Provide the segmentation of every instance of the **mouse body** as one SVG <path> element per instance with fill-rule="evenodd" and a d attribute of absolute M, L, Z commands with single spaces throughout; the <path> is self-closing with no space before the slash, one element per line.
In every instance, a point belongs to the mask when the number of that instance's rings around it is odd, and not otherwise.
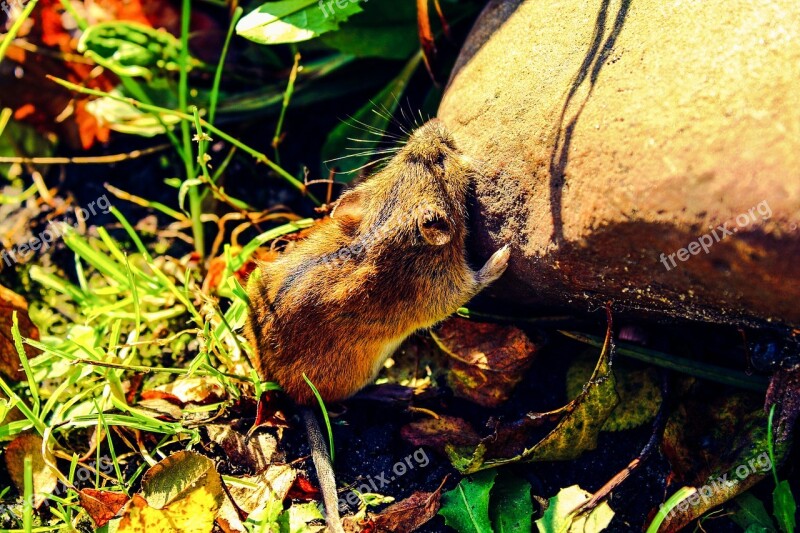
<path fill-rule="evenodd" d="M 260 265 L 248 282 L 250 310 L 246 333 L 256 352 L 254 361 L 262 378 L 275 381 L 299 404 L 308 405 L 316 400 L 303 375 L 307 376 L 327 403 L 346 399 L 374 380 L 386 360 L 410 334 L 442 321 L 505 271 L 509 257 L 508 246 L 497 251 L 477 273 L 466 261 L 467 195 L 475 167 L 460 151 L 442 123 L 435 119 L 418 128 L 382 170 L 343 194 L 327 219 L 303 241 L 271 263 Z"/>

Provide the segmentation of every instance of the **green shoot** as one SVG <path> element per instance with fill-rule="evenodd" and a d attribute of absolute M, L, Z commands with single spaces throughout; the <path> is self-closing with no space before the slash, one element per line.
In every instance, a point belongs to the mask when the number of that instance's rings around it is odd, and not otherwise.
<path fill-rule="evenodd" d="M 320 395 L 318 390 L 308 377 L 303 372 L 303 378 L 311 389 L 318 402 L 323 415 L 328 435 L 331 463 L 334 463 L 334 446 L 332 428 L 325 404 Z"/>

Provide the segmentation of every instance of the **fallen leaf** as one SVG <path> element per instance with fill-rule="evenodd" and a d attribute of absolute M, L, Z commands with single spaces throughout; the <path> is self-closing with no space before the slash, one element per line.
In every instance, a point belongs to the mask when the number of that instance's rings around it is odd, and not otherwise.
<path fill-rule="evenodd" d="M 583 451 L 596 449 L 598 435 L 604 423 L 619 402 L 615 386 L 615 378 L 611 368 L 613 345 L 611 341 L 611 320 L 609 326 L 602 351 L 591 378 L 577 397 L 564 407 L 547 413 L 530 413 L 521 420 L 511 424 L 498 426 L 494 434 L 483 438 L 476 448 L 469 453 L 465 453 L 463 448 L 447 445 L 445 450 L 455 468 L 464 473 L 472 473 L 483 469 L 521 461 L 547 461 L 576 459 Z M 558 420 L 557 426 L 543 438 L 531 446 L 526 446 L 520 451 L 514 451 L 527 438 L 530 428 L 536 427 L 544 421 Z"/>
<path fill-rule="evenodd" d="M 47 463 L 55 464 L 55 459 L 48 450 L 47 461 L 42 455 L 42 439 L 38 435 L 30 434 L 23 434 L 16 437 L 7 447 L 5 453 L 6 466 L 10 476 L 20 494 L 24 493 L 24 460 L 27 455 L 32 458 L 33 486 L 33 507 L 37 509 L 58 486 L 58 479 Z"/>
<path fill-rule="evenodd" d="M 159 462 L 148 470 L 142 478 L 141 493 L 134 495 L 126 510 L 117 530 L 120 533 L 152 533 L 156 531 L 180 531 L 186 533 L 210 533 L 214 525 L 215 518 L 224 498 L 221 479 L 210 459 L 194 452 L 180 451 Z"/>
<path fill-rule="evenodd" d="M 154 389 L 142 392 L 142 398 L 146 399 L 162 397 L 168 401 L 178 402 L 181 406 L 190 403 L 203 405 L 220 402 L 226 397 L 226 391 L 220 382 L 215 378 L 208 376 L 194 377 L 179 378 L 172 382 L 159 386 Z"/>
<path fill-rule="evenodd" d="M 532 363 L 539 348 L 516 326 L 477 322 L 459 318 L 451 318 L 442 324 L 432 336 L 442 350 L 450 356 L 451 368 L 448 378 L 448 383 L 456 395 L 487 407 L 495 407 L 507 400 L 514 388 L 521 380 Z"/>
<path fill-rule="evenodd" d="M 187 494 L 183 499 L 161 509 L 156 509 L 149 506 L 145 498 L 138 494 L 134 495 L 117 529 L 117 533 L 142 533 L 165 532 L 171 531 L 185 533 L 210 533 L 213 528 L 215 518 L 219 504 L 217 499 L 206 487 L 202 486 Z"/>
<path fill-rule="evenodd" d="M 620 402 L 607 419 L 602 427 L 602 431 L 620 431 L 637 427 L 646 423 L 653 419 L 661 403 L 661 393 L 655 368 L 634 369 L 617 366 L 613 369 L 616 380 L 616 389 L 620 397 Z M 566 389 L 568 398 L 574 398 L 580 394 L 584 386 L 590 378 L 595 364 L 594 354 L 593 350 L 588 350 L 573 361 L 567 373 L 567 379 Z"/>
<path fill-rule="evenodd" d="M 238 478 L 243 484 L 229 484 L 228 491 L 236 505 L 245 512 L 250 514 L 267 502 L 277 502 L 280 506 L 294 483 L 297 472 L 289 465 L 272 464 L 263 472 L 254 476 L 242 476 Z M 245 487 L 244 484 L 251 484 L 254 488 Z"/>
<path fill-rule="evenodd" d="M 155 509 L 161 509 L 177 501 L 185 498 L 199 489 L 203 489 L 216 499 L 216 507 L 220 505 L 223 492 L 220 478 L 211 459 L 194 452 L 186 451 L 179 451 L 156 464 L 145 473 L 142 479 L 142 489 L 141 493 L 149 506 Z M 205 496 L 201 496 L 201 500 L 205 500 Z"/>
<path fill-rule="evenodd" d="M 440 509 L 443 483 L 435 492 L 416 492 L 402 501 L 392 504 L 376 515 L 371 517 L 376 532 L 409 533 L 415 531 L 434 517 Z"/>
<path fill-rule="evenodd" d="M 481 441 L 480 437 L 468 422 L 460 418 L 440 414 L 439 418 L 431 418 L 409 423 L 401 429 L 401 435 L 403 439 L 415 446 L 429 446 L 440 452 L 444 452 L 447 446 L 472 449 Z"/>
<path fill-rule="evenodd" d="M 233 429 L 231 426 L 223 424 L 210 424 L 205 426 L 210 441 L 218 444 L 224 451 L 227 459 L 230 464 L 250 472 L 260 472 L 268 468 L 273 461 L 277 448 L 277 439 L 267 432 L 260 432 L 249 438 Z"/>
<path fill-rule="evenodd" d="M 12 336 L 12 322 L 13 312 L 17 313 L 19 329 L 21 337 L 39 340 L 39 334 L 38 330 L 29 317 L 27 303 L 23 297 L 0 285 L 0 371 L 14 381 L 22 381 L 26 379 Z M 25 344 L 23 348 L 28 359 L 32 359 L 38 355 L 38 350 Z"/>
<path fill-rule="evenodd" d="M 295 481 L 287 494 L 287 498 L 294 500 L 308 501 L 311 500 L 319 500 L 321 497 L 320 489 L 316 486 L 306 477 L 302 475 L 297 475 Z"/>
<path fill-rule="evenodd" d="M 494 531 L 500 533 L 509 532 L 532 531 L 532 525 L 533 505 L 531 495 L 531 486 L 528 481 L 508 471 L 504 471 L 496 479 L 491 493 L 490 512 Z"/>
<path fill-rule="evenodd" d="M 272 390 L 268 390 L 263 392 L 259 400 L 257 408 L 256 418 L 252 426 L 248 432 L 248 436 L 252 435 L 259 427 L 271 427 L 286 428 L 290 427 L 285 413 L 291 406 L 290 402 L 287 396 L 279 391 Z"/>
<path fill-rule="evenodd" d="M 604 530 L 609 524 L 615 513 L 605 501 L 590 512 L 575 516 L 573 511 L 586 501 L 591 498 L 591 493 L 584 491 L 577 484 L 569 487 L 561 489 L 558 494 L 550 499 L 550 504 L 542 517 L 536 523 L 539 533 L 596 533 Z"/>
<path fill-rule="evenodd" d="M 161 420 L 170 421 L 177 421 L 182 419 L 182 411 L 180 406 L 163 398 L 156 398 L 146 399 L 141 400 L 136 404 L 138 408 L 149 415 Z"/>
<path fill-rule="evenodd" d="M 710 412 L 699 409 L 692 413 L 693 424 L 686 424 L 684 439 L 691 438 L 682 445 L 694 451 L 691 464 L 696 470 L 692 472 L 677 472 L 675 477 L 694 480 L 689 485 L 695 489 L 671 510 L 658 530 L 663 533 L 677 532 L 710 510 L 740 495 L 768 476 L 772 464 L 768 453 L 767 434 L 767 418 L 762 409 L 749 413 L 731 425 L 731 417 L 735 410 L 725 408 L 725 403 L 715 404 L 721 411 L 714 413 L 714 403 L 709 401 Z M 720 441 L 706 440 L 711 449 L 692 448 L 691 442 L 703 435 L 695 430 L 704 426 L 715 432 L 722 426 L 726 426 L 725 432 L 716 436 Z M 682 406 L 668 423 L 670 433 L 677 434 L 676 424 L 685 419 L 682 413 L 686 406 Z M 675 439 L 665 434 L 665 442 L 662 448 L 673 466 L 673 472 L 676 467 L 671 458 L 674 454 L 674 445 L 667 445 Z M 775 447 L 776 461 L 781 461 L 789 448 L 785 441 Z M 731 434 L 731 428 L 735 428 L 735 432 Z"/>
<path fill-rule="evenodd" d="M 98 528 L 101 528 L 117 515 L 122 508 L 129 500 L 128 496 L 122 493 L 85 488 L 80 490 L 79 495 L 80 506 L 86 511 L 93 520 Z"/>
<path fill-rule="evenodd" d="M 225 533 L 246 533 L 247 529 L 243 522 L 243 518 L 230 497 L 226 494 L 219 510 L 217 514 L 216 521 L 217 526 Z"/>
<path fill-rule="evenodd" d="M 453 490 L 446 492 L 442 495 L 439 513 L 444 517 L 446 525 L 461 533 L 485 533 L 493 531 L 489 515 L 489 504 L 490 492 L 495 482 L 496 470 L 487 470 L 463 479 Z"/>

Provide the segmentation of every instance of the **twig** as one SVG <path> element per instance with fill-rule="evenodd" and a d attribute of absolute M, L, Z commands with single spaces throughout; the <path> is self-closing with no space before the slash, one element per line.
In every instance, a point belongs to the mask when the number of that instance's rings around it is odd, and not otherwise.
<path fill-rule="evenodd" d="M 590 499 L 585 502 L 574 511 L 577 515 L 587 513 L 592 510 L 615 489 L 620 485 L 639 467 L 647 460 L 658 445 L 661 439 L 667 420 L 669 389 L 668 374 L 662 370 L 662 382 L 661 387 L 662 401 L 653 424 L 653 430 L 650 438 L 638 456 L 633 460 L 621 471 L 613 477 L 596 492 Z"/>
<path fill-rule="evenodd" d="M 103 156 L 79 157 L 30 157 L 0 156 L 0 163 L 35 164 L 108 164 L 137 159 L 144 156 L 163 151 L 171 147 L 170 143 L 124 153 Z"/>

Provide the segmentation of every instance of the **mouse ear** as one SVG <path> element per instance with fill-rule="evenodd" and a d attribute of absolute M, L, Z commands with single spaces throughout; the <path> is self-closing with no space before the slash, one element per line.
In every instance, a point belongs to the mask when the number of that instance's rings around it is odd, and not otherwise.
<path fill-rule="evenodd" d="M 335 204 L 331 213 L 331 218 L 339 222 L 345 233 L 352 233 L 357 229 L 363 217 L 363 206 L 361 190 L 356 189 L 351 189 L 344 193 Z"/>
<path fill-rule="evenodd" d="M 418 217 L 417 223 L 420 234 L 427 243 L 436 246 L 441 246 L 448 243 L 452 237 L 452 228 L 444 212 L 434 207 L 428 207 L 423 209 Z"/>

